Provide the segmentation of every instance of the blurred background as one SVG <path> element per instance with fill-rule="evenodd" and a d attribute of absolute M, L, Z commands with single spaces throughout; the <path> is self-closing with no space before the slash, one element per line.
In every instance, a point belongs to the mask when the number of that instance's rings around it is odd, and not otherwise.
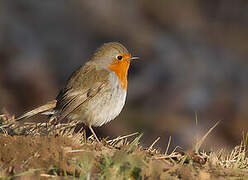
<path fill-rule="evenodd" d="M 149 145 L 158 137 L 162 137 L 157 145 L 163 152 L 171 135 L 171 151 L 177 144 L 185 149 L 190 148 L 196 137 L 201 136 L 219 120 L 222 120 L 205 142 L 204 147 L 210 150 L 213 148 L 230 147 L 239 143 L 243 131 L 247 130 L 248 122 L 248 1 L 244 0 L 207 0 L 189 0 L 185 1 L 173 0 L 127 0 L 123 1 L 109 0 L 81 0 L 75 1 L 61 0 L 45 1 L 23 0 L 0 0 L 0 109 L 6 108 L 9 112 L 17 116 L 54 98 L 69 76 L 75 69 L 89 59 L 94 50 L 103 43 L 113 41 L 118 41 L 126 45 L 132 54 L 141 58 L 132 64 L 129 73 L 129 79 L 127 103 L 120 116 L 114 121 L 96 129 L 100 137 L 114 137 L 138 131 L 144 133 L 142 141 L 145 145 Z M 195 123 L 197 112 L 198 124 Z"/>

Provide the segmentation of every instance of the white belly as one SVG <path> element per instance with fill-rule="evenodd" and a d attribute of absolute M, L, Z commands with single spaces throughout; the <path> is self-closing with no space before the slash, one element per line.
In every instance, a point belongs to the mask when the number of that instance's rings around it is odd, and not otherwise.
<path fill-rule="evenodd" d="M 118 116 L 123 108 L 123 107 L 125 103 L 126 96 L 126 92 L 121 89 L 115 89 L 109 101 L 104 105 L 99 105 L 99 110 L 91 115 L 95 116 L 93 117 L 95 118 L 89 118 L 91 119 L 90 122 L 93 126 L 101 126 L 106 123 L 112 120 Z"/>
<path fill-rule="evenodd" d="M 111 74 L 110 77 L 110 81 L 112 84 L 112 93 L 107 93 L 102 96 L 102 101 L 100 101 L 100 103 L 95 104 L 95 109 L 98 109 L 92 114 L 94 117 L 95 118 L 90 118 L 93 126 L 100 126 L 112 120 L 118 116 L 123 108 L 126 98 L 126 91 L 121 88 L 121 84 L 116 82 L 120 82 L 114 74 Z"/>

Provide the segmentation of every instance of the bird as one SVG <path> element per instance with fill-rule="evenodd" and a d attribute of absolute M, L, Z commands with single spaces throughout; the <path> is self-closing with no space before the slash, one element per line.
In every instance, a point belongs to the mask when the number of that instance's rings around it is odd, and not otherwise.
<path fill-rule="evenodd" d="M 99 127 L 109 122 L 118 116 L 123 108 L 126 100 L 128 80 L 127 80 L 128 70 L 132 61 L 139 58 L 131 55 L 125 46 L 118 42 L 109 42 L 104 44 L 94 52 L 93 56 L 83 65 L 78 68 L 69 78 L 58 94 L 55 100 L 53 100 L 20 116 L 17 120 L 25 119 L 40 113 L 43 114 L 49 115 L 50 120 L 53 120 L 57 123 L 61 123 L 63 119 L 67 119 L 69 122 L 82 123 L 88 127 L 97 141 L 100 142 L 96 134 L 93 129 L 93 127 Z"/>

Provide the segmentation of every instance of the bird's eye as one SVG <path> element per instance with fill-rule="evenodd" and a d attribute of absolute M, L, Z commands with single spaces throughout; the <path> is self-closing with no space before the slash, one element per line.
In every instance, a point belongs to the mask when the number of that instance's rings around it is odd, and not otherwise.
<path fill-rule="evenodd" d="M 118 60 L 122 60 L 123 57 L 120 55 L 118 56 L 117 57 Z"/>

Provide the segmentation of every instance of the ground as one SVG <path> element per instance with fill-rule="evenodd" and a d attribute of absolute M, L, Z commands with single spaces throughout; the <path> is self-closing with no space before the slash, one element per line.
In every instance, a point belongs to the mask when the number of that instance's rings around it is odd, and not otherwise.
<path fill-rule="evenodd" d="M 45 134 L 23 134 L 24 130 L 19 134 L 13 134 L 13 120 L 10 124 L 11 117 L 2 117 L 2 124 L 0 127 L 2 134 L 0 134 L 0 179 L 101 179 L 169 179 L 173 180 L 182 179 L 201 179 L 205 180 L 212 179 L 222 180 L 227 179 L 248 179 L 248 175 L 247 166 L 248 162 L 246 149 L 247 135 L 244 135 L 240 145 L 235 147 L 230 153 L 216 152 L 205 153 L 204 151 L 199 151 L 199 144 L 191 150 L 186 152 L 177 150 L 169 153 L 167 151 L 161 152 L 154 148 L 156 141 L 149 147 L 142 147 L 138 141 L 142 138 L 142 134 L 136 133 L 110 140 L 108 139 L 102 139 L 100 143 L 94 140 L 92 136 L 85 140 L 81 132 L 73 135 L 69 132 Z"/>

